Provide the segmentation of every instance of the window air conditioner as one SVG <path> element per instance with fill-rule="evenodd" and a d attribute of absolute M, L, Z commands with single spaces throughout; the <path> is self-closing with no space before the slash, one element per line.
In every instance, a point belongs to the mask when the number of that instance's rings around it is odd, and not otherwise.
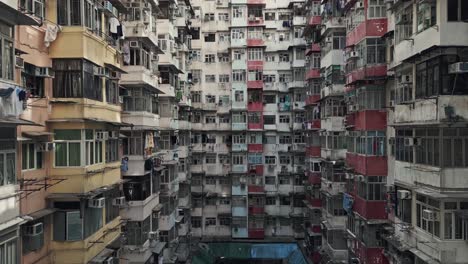
<path fill-rule="evenodd" d="M 104 208 L 105 204 L 105 198 L 98 198 L 96 199 L 92 199 L 88 200 L 88 207 L 93 208 Z"/>

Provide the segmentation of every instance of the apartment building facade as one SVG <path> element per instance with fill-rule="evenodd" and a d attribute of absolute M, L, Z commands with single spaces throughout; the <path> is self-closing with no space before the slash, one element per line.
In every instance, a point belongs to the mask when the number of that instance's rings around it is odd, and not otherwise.
<path fill-rule="evenodd" d="M 193 236 L 203 239 L 275 239 L 302 238 L 305 194 L 303 183 L 305 160 L 304 121 L 305 41 L 301 38 L 306 19 L 296 4 L 285 1 L 193 1 L 194 11 L 191 58 L 192 104 L 192 161 L 191 165 L 192 179 L 192 226 Z"/>
<path fill-rule="evenodd" d="M 187 15 L 173 16 L 179 5 L 182 10 L 190 10 L 190 2 L 117 1 L 1 1 L 0 97 L 2 201 L 0 256 L 0 263 L 183 263 L 190 257 L 189 227 L 183 217 L 190 217 L 187 186 L 180 190 L 178 175 L 184 176 L 186 186 L 190 173 L 180 163 L 179 157 L 186 159 L 189 155 L 187 143 L 190 127 L 186 123 L 179 134 L 186 139 L 178 141 L 178 115 L 186 116 L 189 105 L 186 61 L 189 45 Z M 179 204 L 179 190 L 187 201 Z M 170 29 L 162 34 L 155 28 Z M 167 36 L 171 49 L 162 40 Z"/>
<path fill-rule="evenodd" d="M 369 1 L 309 1 L 305 6 L 309 17 L 305 36 L 312 45 L 308 51 L 320 53 L 320 73 L 315 73 L 321 84 L 314 90 L 310 91 L 306 101 L 306 109 L 310 109 L 308 135 L 320 129 L 320 149 L 312 139 L 308 144 L 308 160 L 321 155 L 320 166 L 307 166 L 308 182 L 312 191 L 320 185 L 321 205 L 312 193 L 307 195 L 308 208 L 322 207 L 321 227 L 317 226 L 317 217 L 309 216 L 305 223 L 306 231 L 305 245 L 310 258 L 319 263 L 462 263 L 466 246 L 464 239 L 464 197 L 461 193 L 465 185 L 459 175 L 466 166 L 463 160 L 465 108 L 456 103 L 465 100 L 466 56 L 466 38 L 449 38 L 466 31 L 466 3 L 459 1 Z M 314 125 L 314 107 L 320 113 L 321 125 Z M 315 238 L 320 232 L 323 238 Z"/>

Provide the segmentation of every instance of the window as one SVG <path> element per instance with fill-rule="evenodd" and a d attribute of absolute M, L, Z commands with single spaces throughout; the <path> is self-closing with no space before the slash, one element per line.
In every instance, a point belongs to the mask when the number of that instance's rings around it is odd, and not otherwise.
<path fill-rule="evenodd" d="M 43 159 L 42 152 L 37 150 L 37 145 L 33 143 L 26 143 L 22 145 L 22 170 L 23 170 L 41 169 L 42 167 Z"/>
<path fill-rule="evenodd" d="M 240 91 L 236 90 L 235 93 L 235 102 L 243 102 L 244 100 L 244 91 Z"/>
<path fill-rule="evenodd" d="M 228 187 L 231 183 L 230 179 L 227 177 L 219 177 L 219 184 L 222 185 L 228 185 Z M 230 200 L 227 198 L 221 198 L 220 200 L 220 204 L 227 205 L 229 205 L 230 204 Z M 228 157 L 221 158 L 220 156 L 220 163 L 223 164 L 227 164 L 230 162 L 224 162 L 227 158 Z"/>
<path fill-rule="evenodd" d="M 212 21 L 216 20 L 215 19 L 215 17 L 214 13 L 205 13 L 204 18 L 205 22 Z"/>
<path fill-rule="evenodd" d="M 440 215 L 440 201 L 430 198 L 420 194 L 416 194 L 416 222 L 418 227 L 427 232 L 440 238 L 440 221 L 429 221 L 423 217 L 423 210 L 429 210 L 436 214 Z M 451 228 L 449 223 L 446 223 L 446 230 L 449 230 Z"/>
<path fill-rule="evenodd" d="M 233 82 L 245 82 L 246 78 L 246 74 L 245 70 L 233 70 L 232 73 L 233 77 L 232 75 Z"/>
<path fill-rule="evenodd" d="M 200 103 L 201 101 L 201 92 L 199 91 L 191 91 L 191 98 L 193 103 Z"/>
<path fill-rule="evenodd" d="M 369 0 L 368 3 L 368 10 L 367 8 L 368 14 L 368 18 L 381 18 L 386 17 L 386 4 L 384 0 Z"/>
<path fill-rule="evenodd" d="M 280 154 L 279 159 L 280 164 L 286 164 L 286 165 L 291 163 L 291 157 L 288 155 L 281 155 Z"/>
<path fill-rule="evenodd" d="M 279 138 L 279 144 L 291 144 L 292 140 L 291 141 L 291 136 L 287 135 L 280 135 Z"/>
<path fill-rule="evenodd" d="M 275 21 L 276 19 L 276 13 L 274 12 L 265 12 L 265 21 Z"/>
<path fill-rule="evenodd" d="M 82 25 L 82 17 L 81 12 L 82 8 L 82 1 L 80 0 L 67 0 L 65 1 L 58 1 L 57 4 L 57 22 L 59 25 L 68 26 L 75 26 Z"/>
<path fill-rule="evenodd" d="M 386 140 L 384 131 L 368 131 L 362 132 L 356 131 L 349 134 L 347 144 L 345 147 L 347 147 L 349 152 L 372 156 L 386 156 Z M 334 139 L 336 138 L 331 139 L 327 137 L 328 144 L 332 143 L 332 147 L 338 146 L 337 147 L 343 146 L 343 143 L 340 138 Z M 336 144 L 335 141 L 339 141 Z"/>
<path fill-rule="evenodd" d="M 244 156 L 242 155 L 237 155 L 233 154 L 232 157 L 232 162 L 233 160 L 232 164 L 237 165 L 243 165 L 244 163 Z"/>
<path fill-rule="evenodd" d="M 39 18 L 44 18 L 45 16 L 45 8 L 44 1 L 42 0 L 28 0 L 30 1 L 24 0 L 20 0 L 20 9 L 25 11 L 29 14 L 33 14 L 35 16 Z"/>
<path fill-rule="evenodd" d="M 192 70 L 192 82 L 195 83 L 199 83 L 201 79 L 201 70 Z"/>
<path fill-rule="evenodd" d="M 251 61 L 258 61 L 263 60 L 263 50 L 260 48 L 252 48 L 248 49 L 248 60 Z"/>
<path fill-rule="evenodd" d="M 229 83 L 230 77 L 230 75 L 228 74 L 220 74 L 219 77 L 219 82 L 222 83 Z"/>
<path fill-rule="evenodd" d="M 219 54 L 219 62 L 223 63 L 227 63 L 230 62 L 230 58 L 228 53 L 221 53 L 223 54 Z"/>
<path fill-rule="evenodd" d="M 276 76 L 273 74 L 269 74 L 271 75 L 263 75 L 263 81 L 266 83 L 274 83 L 276 80 Z"/>
<path fill-rule="evenodd" d="M 244 39 L 245 37 L 245 33 L 243 29 L 232 29 L 231 32 L 231 39 Z"/>
<path fill-rule="evenodd" d="M 366 40 L 366 44 L 365 48 L 367 52 L 365 53 L 366 57 L 366 62 L 367 64 L 371 64 L 386 63 L 386 45 L 384 41 L 382 39 L 378 38 L 367 38 Z"/>
<path fill-rule="evenodd" d="M 241 51 L 237 50 L 233 51 L 233 60 L 241 60 L 242 56 L 243 53 Z"/>
<path fill-rule="evenodd" d="M 208 218 L 208 216 L 205 220 L 205 227 L 216 225 L 216 218 Z"/>
<path fill-rule="evenodd" d="M 205 75 L 205 82 L 208 83 L 212 83 L 216 82 L 216 75 L 212 74 L 214 75 Z"/>
<path fill-rule="evenodd" d="M 468 209 L 468 201 L 462 201 L 459 202 L 455 201 L 451 201 L 449 202 L 444 202 L 444 213 L 443 218 L 444 216 L 444 239 L 467 240 L 468 238 L 468 226 L 466 222 L 462 217 L 461 211 Z"/>
<path fill-rule="evenodd" d="M 201 217 L 193 216 L 191 218 L 191 226 L 194 228 L 201 228 Z"/>
<path fill-rule="evenodd" d="M 41 76 L 36 76 L 36 72 L 41 69 L 45 69 L 43 68 L 37 67 L 33 65 L 28 63 L 24 63 L 24 69 L 21 73 L 22 80 L 23 86 L 27 88 L 27 89 L 31 94 L 32 97 L 36 97 L 43 98 L 45 95 L 44 84 L 45 86 L 45 78 Z"/>
<path fill-rule="evenodd" d="M 413 162 L 413 147 L 406 143 L 404 142 L 408 142 L 408 141 L 413 138 L 413 131 L 411 130 L 396 130 L 395 133 L 396 133 L 395 140 L 395 159 L 401 161 L 409 162 Z"/>
<path fill-rule="evenodd" d="M 448 69 L 449 65 L 457 62 L 457 55 L 448 55 L 446 56 L 440 56 L 423 62 L 416 65 L 416 98 L 423 98 L 438 95 L 464 95 L 468 94 L 468 74 L 449 74 Z"/>
<path fill-rule="evenodd" d="M 215 42 L 216 40 L 216 36 L 215 38 L 216 34 L 214 33 L 205 33 L 204 40 L 206 42 Z"/>
<path fill-rule="evenodd" d="M 276 95 L 264 95 L 263 98 L 263 102 L 266 104 L 276 104 Z"/>
<path fill-rule="evenodd" d="M 280 54 L 279 55 L 279 62 L 289 62 L 290 58 L 289 54 L 287 53 L 282 53 Z"/>
<path fill-rule="evenodd" d="M 290 205 L 291 203 L 291 198 L 288 196 L 280 196 L 280 205 Z M 280 180 L 280 184 L 284 184 L 286 183 L 281 183 L 281 182 Z M 289 184 L 289 180 L 288 178 L 288 183 L 286 184 Z"/>
<path fill-rule="evenodd" d="M 273 176 L 265 176 L 265 184 L 268 185 L 275 185 L 276 183 L 276 178 Z M 268 204 L 268 196 L 267 198 L 267 206 Z"/>
<path fill-rule="evenodd" d="M 274 156 L 265 156 L 265 164 L 276 164 L 276 157 Z"/>
<path fill-rule="evenodd" d="M 82 166 L 81 157 L 82 147 L 81 143 L 82 139 L 81 130 L 54 130 L 55 135 L 54 142 L 56 143 L 55 152 L 55 166 L 59 167 L 78 166 Z"/>
<path fill-rule="evenodd" d="M 238 18 L 243 17 L 243 11 L 244 11 L 242 7 L 238 6 L 234 6 L 233 9 L 233 17 Z"/>
<path fill-rule="evenodd" d="M 265 115 L 264 118 L 264 124 L 267 125 L 272 125 L 276 124 L 276 116 L 274 115 Z M 257 121 L 256 123 L 258 123 Z"/>
<path fill-rule="evenodd" d="M 0 258 L 1 263 L 9 264 L 13 264 L 18 263 L 18 259 L 19 259 L 17 247 L 18 247 L 18 238 L 15 230 L 12 232 L 6 233 L 6 234 L 2 236 L 2 240 L 0 242 L 0 254 L 1 260 Z"/>
<path fill-rule="evenodd" d="M 231 218 L 229 217 L 219 217 L 219 224 L 222 225 L 226 226 L 230 226 L 231 222 Z"/>
<path fill-rule="evenodd" d="M 216 103 L 216 96 L 214 95 L 206 95 L 205 97 L 205 101 L 206 103 L 210 103 L 211 104 Z"/>
<path fill-rule="evenodd" d="M 201 51 L 199 49 L 197 50 L 194 49 L 189 51 L 189 57 L 190 61 L 201 61 Z"/>
<path fill-rule="evenodd" d="M 358 184 L 358 195 L 366 200 L 377 201 L 384 200 L 386 199 L 385 194 L 385 190 L 386 178 L 382 176 L 365 176 L 365 180 L 363 181 L 359 181 Z"/>
<path fill-rule="evenodd" d="M 205 163 L 208 164 L 215 164 L 217 160 L 216 154 L 206 154 Z M 208 177 L 207 178 L 208 180 Z"/>
<path fill-rule="evenodd" d="M 238 135 L 233 135 L 232 137 L 234 145 L 235 144 L 245 144 L 246 142 L 246 138 L 244 134 L 240 134 Z"/>
<path fill-rule="evenodd" d="M 205 63 L 214 63 L 216 62 L 215 58 L 215 54 L 206 54 L 205 57 Z"/>
<path fill-rule="evenodd" d="M 55 72 L 55 78 L 53 82 L 53 96 L 56 98 L 86 98 L 101 101 L 103 100 L 103 84 L 101 76 L 94 75 L 96 70 L 99 67 L 85 60 L 75 59 L 53 59 L 53 68 Z"/>
<path fill-rule="evenodd" d="M 289 125 L 290 121 L 290 116 L 288 115 L 280 115 L 279 118 L 279 122 L 282 123 L 288 123 Z"/>
<path fill-rule="evenodd" d="M 219 13 L 218 16 L 218 20 L 221 21 L 229 21 L 229 14 L 227 13 Z"/>
<path fill-rule="evenodd" d="M 232 117 L 232 122 L 235 123 L 246 123 L 247 119 L 246 121 L 246 115 L 245 113 L 242 113 L 238 114 L 233 114 Z"/>
<path fill-rule="evenodd" d="M 265 53 L 265 62 L 275 62 L 276 55 L 271 53 Z"/>
<path fill-rule="evenodd" d="M 86 129 L 85 132 L 85 149 L 86 165 L 90 165 L 103 162 L 102 156 L 103 148 L 103 141 L 101 140 L 97 140 L 94 131 L 90 129 Z M 98 132 L 101 133 L 103 132 Z"/>
<path fill-rule="evenodd" d="M 332 38 L 332 49 L 337 50 L 341 50 L 345 49 L 346 45 L 346 33 L 344 32 L 334 32 Z M 385 11 L 386 10 L 384 4 L 384 10 Z M 386 17 L 386 13 L 384 12 L 385 15 Z M 379 0 L 382 1 L 384 0 Z M 316 54 L 319 55 L 321 54 Z"/>
<path fill-rule="evenodd" d="M 468 19 L 468 2 L 464 0 L 448 0 L 447 3 L 447 10 L 448 12 L 447 17 L 448 21 L 467 21 Z"/>
<path fill-rule="evenodd" d="M 248 73 L 248 81 L 262 81 L 263 79 L 262 75 L 262 71 L 258 70 L 249 70 Z"/>
<path fill-rule="evenodd" d="M 425 2 L 421 2 L 417 3 L 417 32 L 420 32 L 425 30 L 437 24 L 436 17 L 436 8 L 437 2 L 435 1 L 423 1 Z"/>

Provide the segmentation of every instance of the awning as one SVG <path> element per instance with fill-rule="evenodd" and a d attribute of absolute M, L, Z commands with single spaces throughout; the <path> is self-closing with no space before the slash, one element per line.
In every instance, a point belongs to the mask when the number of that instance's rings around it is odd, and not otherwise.
<path fill-rule="evenodd" d="M 0 118 L 0 125 L 5 126 L 10 126 L 8 125 L 15 126 L 19 125 L 38 126 L 42 126 L 41 124 L 37 124 L 37 123 L 19 118 L 13 117 L 2 117 L 4 118 Z M 1 9 L 1 6 L 0 8 Z M 1 11 L 0 12 L 1 14 Z"/>
<path fill-rule="evenodd" d="M 31 138 L 23 137 L 19 136 L 18 138 L 17 136 L 17 141 L 31 141 L 32 139 Z"/>
<path fill-rule="evenodd" d="M 62 123 L 66 122 L 70 123 L 77 122 L 89 122 L 104 123 L 116 126 L 125 127 L 131 127 L 134 125 L 129 123 L 117 122 L 109 121 L 101 119 L 81 118 L 71 118 L 69 119 L 51 119 L 47 120 L 47 122 L 54 123 Z"/>
<path fill-rule="evenodd" d="M 440 262 L 434 259 L 430 256 L 419 250 L 415 248 L 412 248 L 408 250 L 422 260 L 428 264 L 440 264 Z"/>
<path fill-rule="evenodd" d="M 154 247 L 152 248 L 152 252 L 159 255 L 160 253 L 161 255 L 161 253 L 164 248 L 166 244 L 166 242 L 164 242 L 158 241 Z"/>
<path fill-rule="evenodd" d="M 28 131 L 21 133 L 26 136 L 33 136 L 31 137 L 40 136 L 44 136 L 53 135 L 55 134 L 51 132 L 41 131 Z"/>
<path fill-rule="evenodd" d="M 34 221 L 35 220 L 51 214 L 55 212 L 58 209 L 52 208 L 44 208 L 46 209 L 42 209 L 33 213 L 28 214 L 28 216 L 32 217 Z"/>
<path fill-rule="evenodd" d="M 20 217 L 16 217 L 8 221 L 4 222 L 0 224 L 0 230 L 4 230 L 14 226 L 23 224 L 27 222 L 28 221 Z"/>
<path fill-rule="evenodd" d="M 0 2 L 0 20 L 3 20 L 4 22 L 16 25 L 35 25 L 39 27 L 40 23 L 31 17 L 24 14 L 16 9 L 7 4 L 3 2 Z"/>
<path fill-rule="evenodd" d="M 119 72 L 123 74 L 127 74 L 127 72 L 116 66 L 108 63 L 104 63 L 104 66 L 114 71 L 115 71 Z"/>

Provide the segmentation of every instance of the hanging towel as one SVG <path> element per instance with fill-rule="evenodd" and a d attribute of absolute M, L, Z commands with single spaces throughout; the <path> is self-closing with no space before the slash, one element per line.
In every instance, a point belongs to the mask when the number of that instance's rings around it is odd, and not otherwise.
<path fill-rule="evenodd" d="M 57 38 L 57 34 L 61 29 L 60 25 L 48 24 L 47 23 L 46 30 L 44 37 L 44 45 L 47 47 L 49 47 L 52 42 Z"/>
<path fill-rule="evenodd" d="M 130 51 L 129 42 L 127 41 L 125 41 L 122 48 L 123 56 L 124 63 L 127 65 L 130 63 Z"/>
<path fill-rule="evenodd" d="M 113 33 L 117 34 L 118 32 L 118 27 L 120 24 L 119 20 L 117 18 L 113 17 L 112 16 L 109 20 L 109 26 L 110 26 L 109 30 L 112 34 Z"/>

